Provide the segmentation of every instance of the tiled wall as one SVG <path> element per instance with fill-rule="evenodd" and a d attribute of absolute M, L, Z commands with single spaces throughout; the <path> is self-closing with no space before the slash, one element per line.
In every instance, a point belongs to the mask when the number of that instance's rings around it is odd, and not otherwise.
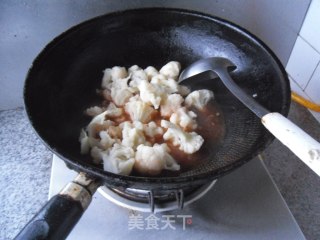
<path fill-rule="evenodd" d="M 312 101 L 320 105 L 320 0 L 312 0 L 308 11 L 301 29 L 286 67 L 291 83 L 292 90 Z M 311 111 L 318 121 L 320 122 L 320 113 Z"/>

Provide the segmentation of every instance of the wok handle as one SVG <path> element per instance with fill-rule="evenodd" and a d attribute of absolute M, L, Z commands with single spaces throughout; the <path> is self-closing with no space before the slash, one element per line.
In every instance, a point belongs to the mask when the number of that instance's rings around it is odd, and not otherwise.
<path fill-rule="evenodd" d="M 90 178 L 83 173 L 80 173 L 73 182 L 69 183 L 61 192 L 50 199 L 22 230 L 15 238 L 17 240 L 52 239 L 65 239 L 79 220 L 91 201 L 92 196 L 100 184 L 98 181 Z"/>
<path fill-rule="evenodd" d="M 320 143 L 314 139 L 293 123 L 291 121 L 280 114 L 275 112 L 273 113 L 269 113 L 262 117 L 262 122 L 265 127 L 279 140 L 286 146 L 298 157 L 307 165 L 320 177 Z"/>

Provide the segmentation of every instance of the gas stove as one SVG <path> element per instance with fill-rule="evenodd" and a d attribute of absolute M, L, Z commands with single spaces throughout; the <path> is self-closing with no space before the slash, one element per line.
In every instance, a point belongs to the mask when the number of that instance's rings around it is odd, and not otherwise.
<path fill-rule="evenodd" d="M 150 203 L 126 196 L 126 194 L 134 192 L 134 196 L 145 193 L 135 189 L 129 189 L 125 191 L 120 191 L 103 186 L 99 188 L 90 205 L 78 223 L 67 238 L 79 240 L 89 238 L 93 240 L 112 239 L 140 239 L 146 237 L 150 239 L 205 239 L 209 238 L 218 239 L 305 239 L 300 229 L 264 165 L 260 159 L 254 159 L 240 168 L 221 178 L 197 189 L 184 197 L 181 204 L 181 196 L 161 204 L 154 204 L 154 213 L 151 212 Z M 63 161 L 54 155 L 53 160 L 49 192 L 49 198 L 56 194 L 70 181 L 78 174 L 67 168 Z"/>

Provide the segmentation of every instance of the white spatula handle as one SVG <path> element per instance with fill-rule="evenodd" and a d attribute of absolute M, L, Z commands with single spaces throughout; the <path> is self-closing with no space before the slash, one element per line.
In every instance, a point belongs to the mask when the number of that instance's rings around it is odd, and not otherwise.
<path fill-rule="evenodd" d="M 298 157 L 306 164 L 316 173 L 320 176 L 320 143 L 318 142 L 289 120 L 280 114 L 278 113 L 269 113 L 262 117 L 262 122 L 265 127 L 278 139 L 294 153 Z"/>

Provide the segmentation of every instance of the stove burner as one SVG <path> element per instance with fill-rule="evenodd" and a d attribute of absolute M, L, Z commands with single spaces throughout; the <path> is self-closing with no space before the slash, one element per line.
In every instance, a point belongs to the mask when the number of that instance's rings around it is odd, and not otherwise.
<path fill-rule="evenodd" d="M 178 209 L 183 209 L 183 207 L 188 205 L 197 200 L 207 193 L 213 186 L 216 182 L 216 179 L 214 181 L 204 185 L 197 187 L 185 189 L 173 190 L 165 190 L 151 191 L 138 189 L 126 188 L 110 188 L 103 186 L 97 190 L 105 197 L 114 203 L 121 206 L 126 208 L 143 212 L 160 212 L 173 210 Z"/>

